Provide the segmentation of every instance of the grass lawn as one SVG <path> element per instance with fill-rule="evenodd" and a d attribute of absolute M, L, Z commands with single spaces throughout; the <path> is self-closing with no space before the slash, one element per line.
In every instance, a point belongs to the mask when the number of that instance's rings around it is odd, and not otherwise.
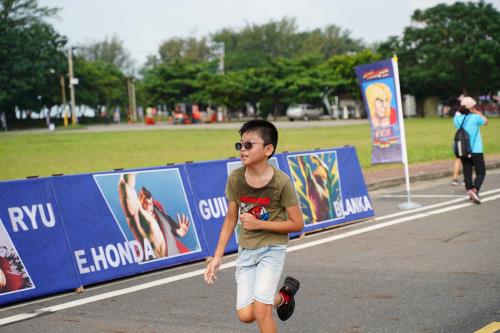
<path fill-rule="evenodd" d="M 61 131 L 42 133 L 19 132 L 9 133 L 0 133 L 0 180 L 18 179 L 33 175 L 44 176 L 60 173 L 68 174 L 107 171 L 117 168 L 135 168 L 157 166 L 169 163 L 181 163 L 187 161 L 202 161 L 227 158 L 238 154 L 233 147 L 239 137 L 236 130 L 196 129 L 194 126 L 192 130 L 165 130 L 110 132 Z M 309 150 L 316 148 L 330 148 L 351 145 L 355 146 L 363 169 L 377 169 L 389 167 L 388 165 L 371 166 L 371 150 L 369 124 L 340 127 L 292 129 L 281 129 L 277 152 Z M 427 119 L 410 119 L 405 121 L 409 159 L 410 164 L 428 162 L 434 160 L 452 159 L 451 144 L 455 130 L 451 119 L 429 118 Z M 492 118 L 488 126 L 481 129 L 484 145 L 485 153 L 500 153 L 500 119 Z"/>

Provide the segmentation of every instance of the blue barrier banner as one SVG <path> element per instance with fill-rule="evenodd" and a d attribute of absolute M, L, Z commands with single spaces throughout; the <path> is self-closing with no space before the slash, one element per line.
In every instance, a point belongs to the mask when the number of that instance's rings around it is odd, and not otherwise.
<path fill-rule="evenodd" d="M 364 181 L 355 150 L 352 146 L 333 150 L 321 150 L 310 152 L 287 154 L 283 156 L 287 164 L 287 171 L 291 178 L 298 197 L 304 218 L 306 232 L 373 216 L 374 214 L 370 199 Z"/>
<path fill-rule="evenodd" d="M 0 305 L 73 289 L 83 286 L 202 259 L 214 253 L 228 205 L 225 195 L 225 187 L 229 173 L 243 164 L 237 159 L 232 159 L 152 168 L 14 181 L 0 183 Z M 373 216 L 373 211 L 354 147 L 345 148 L 278 154 L 269 162 L 290 177 L 298 197 L 306 225 L 305 232 L 324 228 Z M 225 252 L 237 251 L 238 224 Z M 289 235 L 294 237 L 303 232 Z"/>
<path fill-rule="evenodd" d="M 81 285 L 75 270 L 58 204 L 51 185 L 50 179 L 35 179 L 29 180 L 0 183 L 0 304 L 5 304 L 25 299 L 37 297 L 76 288 Z"/>

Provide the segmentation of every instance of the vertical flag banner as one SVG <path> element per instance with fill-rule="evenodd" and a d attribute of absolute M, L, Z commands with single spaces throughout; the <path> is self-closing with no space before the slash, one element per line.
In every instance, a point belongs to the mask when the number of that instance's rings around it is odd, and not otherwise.
<path fill-rule="evenodd" d="M 359 81 L 361 90 L 371 127 L 372 151 L 372 164 L 403 162 L 402 151 L 401 131 L 402 111 L 398 102 L 401 98 L 399 89 L 396 88 L 396 80 L 399 80 L 395 76 L 394 64 L 392 60 L 385 60 L 374 63 L 362 65 L 355 67 L 356 74 Z"/>

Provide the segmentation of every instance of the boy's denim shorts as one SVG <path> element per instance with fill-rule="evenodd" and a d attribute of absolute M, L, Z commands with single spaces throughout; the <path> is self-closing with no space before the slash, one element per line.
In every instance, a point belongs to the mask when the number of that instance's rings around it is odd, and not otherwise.
<path fill-rule="evenodd" d="M 235 274 L 237 286 L 237 310 L 245 307 L 256 301 L 266 304 L 274 305 L 275 296 L 284 265 L 286 252 L 286 245 L 275 245 L 254 249 L 249 249 L 239 248 Z"/>

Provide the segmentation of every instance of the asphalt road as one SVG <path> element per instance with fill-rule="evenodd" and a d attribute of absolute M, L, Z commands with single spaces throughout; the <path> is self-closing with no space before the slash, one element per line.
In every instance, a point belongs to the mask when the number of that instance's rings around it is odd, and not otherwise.
<path fill-rule="evenodd" d="M 500 170 L 489 171 L 482 191 L 483 205 L 474 205 L 466 202 L 463 187 L 452 187 L 447 179 L 429 181 L 412 185 L 413 201 L 421 203 L 423 208 L 413 211 L 401 211 L 396 205 L 406 201 L 404 187 L 389 188 L 370 193 L 377 217 L 368 221 L 309 235 L 304 238 L 290 243 L 285 272 L 298 278 L 302 284 L 297 297 L 296 313 L 286 322 L 277 321 L 279 332 L 474 332 L 490 324 L 500 330 L 500 305 L 500 220 L 498 207 L 500 203 Z M 224 258 L 228 267 L 222 270 L 215 285 L 210 287 L 204 284 L 201 274 L 205 264 L 197 263 L 87 288 L 82 294 L 70 293 L 47 299 L 0 309 L 0 332 L 83 332 L 257 332 L 256 326 L 240 324 L 235 315 L 234 255 Z"/>

